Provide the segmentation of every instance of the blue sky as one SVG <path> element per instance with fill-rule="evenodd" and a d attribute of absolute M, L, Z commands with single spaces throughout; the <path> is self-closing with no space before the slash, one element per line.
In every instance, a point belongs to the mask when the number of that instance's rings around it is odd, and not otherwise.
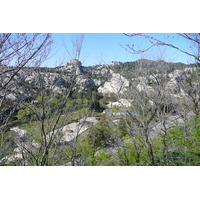
<path fill-rule="evenodd" d="M 143 47 L 147 47 L 149 43 L 146 39 L 132 38 L 128 37 L 121 33 L 85 33 L 84 36 L 82 51 L 80 59 L 83 63 L 84 66 L 87 66 L 101 64 L 107 64 L 113 61 L 119 61 L 123 62 L 130 61 L 134 61 L 138 59 L 143 58 L 155 60 L 161 58 L 166 61 L 173 62 L 180 62 L 187 63 L 192 61 L 188 56 L 173 49 L 165 47 L 155 48 L 147 53 L 140 55 L 134 55 L 126 51 L 121 45 L 132 44 L 134 43 L 136 47 L 142 48 Z M 52 36 L 54 42 L 52 51 L 52 55 L 50 59 L 43 64 L 47 66 L 52 67 L 65 64 L 70 58 L 68 54 L 65 49 L 65 45 L 70 52 L 72 51 L 72 39 L 81 36 L 77 33 L 53 33 Z M 187 48 L 187 45 L 183 39 L 177 39 L 176 34 L 168 34 L 158 33 L 156 34 L 149 34 L 159 39 L 164 39 L 168 35 L 170 36 L 170 41 L 179 46 L 183 48 Z"/>

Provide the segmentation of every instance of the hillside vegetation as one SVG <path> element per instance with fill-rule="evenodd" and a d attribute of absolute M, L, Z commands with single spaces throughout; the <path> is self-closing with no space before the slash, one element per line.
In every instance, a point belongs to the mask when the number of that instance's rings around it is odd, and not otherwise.
<path fill-rule="evenodd" d="M 180 63 L 169 63 L 162 61 L 154 61 L 142 59 L 134 62 L 113 62 L 109 65 L 103 65 L 84 67 L 79 60 L 73 59 L 64 66 L 55 68 L 41 67 L 24 67 L 19 72 L 14 72 L 14 67 L 4 66 L 0 67 L 1 80 L 0 85 L 1 89 L 0 94 L 1 103 L 0 110 L 0 165 L 54 165 L 103 166 L 118 165 L 122 166 L 133 165 L 141 166 L 156 165 L 200 165 L 200 69 L 198 64 L 188 65 Z M 4 85 L 9 81 L 8 87 L 4 91 Z M 13 71 L 16 75 L 12 79 Z"/>

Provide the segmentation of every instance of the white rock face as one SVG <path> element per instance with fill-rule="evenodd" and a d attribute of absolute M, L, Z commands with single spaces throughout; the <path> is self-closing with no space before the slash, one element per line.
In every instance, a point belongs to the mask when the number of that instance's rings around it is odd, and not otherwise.
<path fill-rule="evenodd" d="M 70 124 L 69 124 L 63 127 L 63 129 L 62 127 L 60 131 L 64 134 L 63 140 L 68 142 L 72 140 L 85 131 L 90 127 L 88 125 L 84 125 L 80 123 L 72 123 Z"/>
<path fill-rule="evenodd" d="M 61 140 L 68 142 L 69 142 L 74 139 L 85 131 L 89 128 L 89 124 L 84 124 L 84 122 L 95 123 L 96 123 L 99 121 L 95 118 L 97 117 L 85 117 L 87 118 L 83 118 L 78 121 L 80 122 L 77 122 L 71 123 L 55 131 L 55 133 L 61 133 L 63 135 L 63 139 Z"/>
<path fill-rule="evenodd" d="M 10 129 L 10 130 L 14 131 L 19 134 L 20 138 L 21 137 L 25 135 L 27 131 L 23 130 L 24 129 L 19 129 L 19 127 L 15 127 Z"/>
<path fill-rule="evenodd" d="M 113 73 L 112 76 L 111 80 L 109 82 L 105 82 L 104 86 L 98 88 L 98 92 L 106 94 L 104 93 L 113 93 L 117 94 L 118 93 L 123 93 L 130 84 L 129 81 L 118 73 Z"/>
<path fill-rule="evenodd" d="M 12 94 L 14 93 L 9 93 L 11 94 L 6 95 L 6 99 L 12 100 L 13 101 L 17 99 L 16 95 Z"/>
<path fill-rule="evenodd" d="M 4 158 L 0 160 L 0 164 L 1 162 L 5 162 L 7 165 L 10 161 L 11 162 L 24 158 L 23 157 L 21 153 L 16 153 L 16 154 L 4 157 Z"/>
<path fill-rule="evenodd" d="M 93 80 L 96 86 L 100 86 L 102 84 L 102 80 L 94 79 Z"/>
<path fill-rule="evenodd" d="M 75 72 L 77 75 L 84 72 L 84 68 L 83 70 L 84 67 L 83 67 L 81 62 L 76 59 L 70 59 L 72 60 L 68 61 L 64 69 L 65 70 L 67 70 L 69 72 Z"/>
<path fill-rule="evenodd" d="M 115 102 L 111 102 L 108 104 L 107 105 L 108 108 L 112 108 L 114 106 L 129 107 L 131 106 L 131 101 L 133 100 L 123 99 L 118 100 L 120 101 Z"/>
<path fill-rule="evenodd" d="M 150 100 L 149 99 L 149 103 L 152 107 L 154 104 L 154 102 Z"/>
<path fill-rule="evenodd" d="M 89 125 L 86 125 L 82 123 L 78 122 L 73 122 L 75 123 L 71 123 L 59 129 L 55 130 L 55 134 L 62 134 L 62 141 L 70 142 L 70 141 L 74 139 L 85 131 L 89 128 Z M 50 135 L 53 133 L 51 132 L 48 134 Z"/>

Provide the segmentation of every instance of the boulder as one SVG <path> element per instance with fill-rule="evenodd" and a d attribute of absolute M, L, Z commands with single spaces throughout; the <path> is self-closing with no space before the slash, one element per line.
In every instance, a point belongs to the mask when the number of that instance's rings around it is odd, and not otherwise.
<path fill-rule="evenodd" d="M 82 133 L 88 129 L 88 125 L 84 125 L 81 123 L 72 123 L 70 124 L 69 124 L 65 126 L 62 129 L 61 127 L 61 131 L 63 134 L 63 140 L 68 142 L 72 140 Z"/>
<path fill-rule="evenodd" d="M 105 82 L 103 87 L 100 87 L 98 88 L 98 92 L 103 93 L 115 93 L 115 94 L 119 93 L 123 93 L 126 89 L 127 88 L 130 86 L 130 82 L 128 80 L 118 73 L 113 73 L 112 76 L 111 80 L 109 82 Z"/>
<path fill-rule="evenodd" d="M 131 101 L 133 100 L 123 99 L 118 100 L 120 101 L 114 102 L 108 102 L 110 103 L 106 105 L 108 106 L 106 107 L 111 108 L 114 106 L 126 107 L 130 107 L 131 105 Z"/>

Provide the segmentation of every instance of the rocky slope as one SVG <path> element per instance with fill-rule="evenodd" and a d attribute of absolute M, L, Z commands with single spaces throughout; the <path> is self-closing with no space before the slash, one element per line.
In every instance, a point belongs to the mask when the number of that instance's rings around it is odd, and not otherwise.
<path fill-rule="evenodd" d="M 112 108 L 120 107 L 123 109 L 111 112 L 108 119 L 118 123 L 120 116 L 126 117 L 126 109 L 131 108 L 134 102 L 131 89 L 135 89 L 139 92 L 149 94 L 156 94 L 156 87 L 154 87 L 160 80 L 164 80 L 164 93 L 172 96 L 177 106 L 182 98 L 186 96 L 186 91 L 181 86 L 182 82 L 192 77 L 192 75 L 196 69 L 185 65 L 175 68 L 170 68 L 166 74 L 162 74 L 162 70 L 157 70 L 152 74 L 136 72 L 135 63 L 129 63 L 127 66 L 118 62 L 114 62 L 109 65 L 102 65 L 85 68 L 80 61 L 73 59 L 68 62 L 65 66 L 57 68 L 22 68 L 14 77 L 11 81 L 12 76 L 17 72 L 15 68 L 2 66 L 0 69 L 0 85 L 2 89 L 0 91 L 0 99 L 6 99 L 12 102 L 16 102 L 27 98 L 31 98 L 30 104 L 38 103 L 33 100 L 35 94 L 42 89 L 48 90 L 50 94 L 61 94 L 69 90 L 76 90 L 80 93 L 85 93 L 92 88 L 97 93 L 104 97 L 117 96 L 117 100 L 109 98 L 103 103 L 106 104 L 104 113 L 98 113 L 106 115 Z M 79 135 L 87 131 L 92 126 L 98 122 L 99 118 L 90 115 L 71 122 L 67 122 L 57 128 L 55 132 L 62 133 L 62 142 L 70 142 Z M 21 141 L 27 132 L 20 127 L 14 126 L 9 130 L 16 133 L 14 154 L 5 157 L 0 162 L 4 160 L 11 161 L 17 159 L 21 159 L 20 148 Z M 185 119 L 180 117 L 179 113 L 171 114 L 166 116 L 166 122 L 171 123 L 175 121 L 182 124 Z M 160 122 L 156 124 L 153 124 L 150 133 L 154 136 L 163 128 Z M 95 103 L 91 92 L 89 99 L 93 105 L 102 103 L 97 99 Z M 154 102 L 150 99 L 148 99 L 149 107 L 154 106 Z M 33 142 L 29 146 L 36 148 L 39 143 Z M 156 65 L 156 62 L 151 62 L 151 65 Z M 6 90 L 3 88 L 7 84 Z M 69 111 L 71 116 L 73 112 Z M 69 104 L 74 103 L 72 100 Z M 171 65 L 165 63 L 166 66 Z M 187 99 L 185 98 L 185 105 Z M 92 106 L 88 104 L 91 108 Z"/>

